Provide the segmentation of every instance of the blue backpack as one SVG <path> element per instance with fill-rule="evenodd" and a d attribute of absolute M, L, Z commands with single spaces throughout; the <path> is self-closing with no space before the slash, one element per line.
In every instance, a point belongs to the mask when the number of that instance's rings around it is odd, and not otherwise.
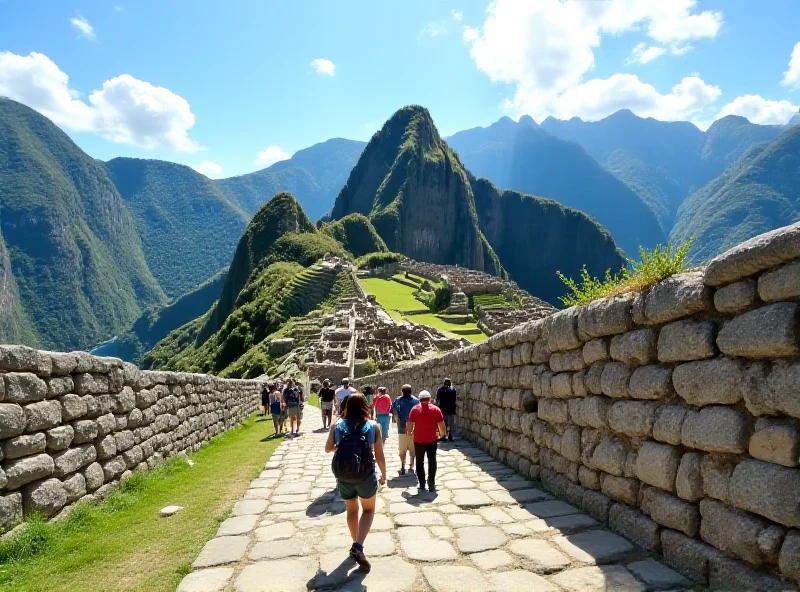
<path fill-rule="evenodd" d="M 363 482 L 375 473 L 375 462 L 372 448 L 363 429 L 366 422 L 362 422 L 343 436 L 337 447 L 332 463 L 332 471 L 337 480 L 347 484 L 357 484 Z"/>

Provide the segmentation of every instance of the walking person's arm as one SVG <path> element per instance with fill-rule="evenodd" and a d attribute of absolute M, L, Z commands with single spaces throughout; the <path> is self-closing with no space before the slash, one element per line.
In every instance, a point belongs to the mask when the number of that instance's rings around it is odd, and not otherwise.
<path fill-rule="evenodd" d="M 336 447 L 335 438 L 335 424 L 331 426 L 328 437 L 325 444 L 325 452 L 327 453 L 335 451 Z"/>
<path fill-rule="evenodd" d="M 406 425 L 406 435 L 411 436 L 413 435 L 414 428 L 415 424 L 415 422 L 410 420 L 407 420 Z"/>
<path fill-rule="evenodd" d="M 445 436 L 447 434 L 447 430 L 445 422 L 442 419 L 437 425 L 437 434 L 440 438 Z"/>
<path fill-rule="evenodd" d="M 380 425 L 376 423 L 375 426 L 375 440 L 373 449 L 376 461 L 380 469 L 381 476 L 379 481 L 380 485 L 385 485 L 387 472 L 383 447 L 383 442 L 382 433 Z"/>

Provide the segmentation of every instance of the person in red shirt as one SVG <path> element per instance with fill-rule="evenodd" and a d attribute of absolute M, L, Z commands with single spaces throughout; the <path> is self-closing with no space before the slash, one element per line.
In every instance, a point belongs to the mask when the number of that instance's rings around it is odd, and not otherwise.
<path fill-rule="evenodd" d="M 406 434 L 413 437 L 416 456 L 416 470 L 419 481 L 419 491 L 425 491 L 426 477 L 424 462 L 426 455 L 428 459 L 428 477 L 427 484 L 430 491 L 436 491 L 435 479 L 437 467 L 436 455 L 439 437 L 447 433 L 442 411 L 435 405 L 431 404 L 431 395 L 429 391 L 423 389 L 418 396 L 420 403 L 411 409 L 406 425 Z"/>

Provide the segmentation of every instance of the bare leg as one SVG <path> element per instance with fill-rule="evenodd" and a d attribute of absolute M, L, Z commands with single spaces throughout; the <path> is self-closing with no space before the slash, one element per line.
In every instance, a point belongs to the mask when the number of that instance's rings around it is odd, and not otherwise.
<path fill-rule="evenodd" d="M 356 543 L 359 527 L 359 520 L 358 513 L 359 509 L 358 498 L 354 498 L 349 500 L 345 500 L 347 525 L 350 532 L 352 541 Z M 374 501 L 373 503 L 373 513 L 374 511 Z"/>
<path fill-rule="evenodd" d="M 358 522 L 357 535 L 357 542 L 362 545 L 363 545 L 372 525 L 375 513 L 376 495 L 368 499 L 362 499 L 360 500 L 362 512 L 361 518 Z M 348 513 L 348 526 L 349 524 L 349 511 Z"/>

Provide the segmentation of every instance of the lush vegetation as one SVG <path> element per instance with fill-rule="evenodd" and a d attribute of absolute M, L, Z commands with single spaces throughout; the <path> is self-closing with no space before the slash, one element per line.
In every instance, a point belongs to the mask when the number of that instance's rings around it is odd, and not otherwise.
<path fill-rule="evenodd" d="M 109 174 L 134 217 L 147 264 L 160 285 L 169 297 L 174 298 L 190 290 L 226 266 L 230 261 L 237 243 L 247 223 L 248 216 L 237 206 L 231 203 L 211 180 L 187 166 L 163 161 L 126 158 L 116 158 L 105 164 Z"/>
<path fill-rule="evenodd" d="M 694 235 L 696 241 L 688 253 L 695 264 L 703 263 L 741 242 L 762 233 L 800 220 L 800 126 L 793 126 L 770 143 L 757 145 L 719 176 L 690 196 L 680 208 L 677 222 L 671 234 L 671 241 L 678 243 Z"/>
<path fill-rule="evenodd" d="M 406 257 L 400 253 L 390 252 L 376 252 L 363 255 L 356 259 L 355 264 L 359 269 L 373 269 L 391 263 L 403 261 Z"/>
<path fill-rule="evenodd" d="M 324 224 L 321 230 L 337 241 L 350 253 L 356 257 L 360 257 L 377 252 L 384 253 L 388 251 L 386 244 L 379 236 L 367 217 L 361 214 L 355 213 L 346 216 L 332 223 Z"/>
<path fill-rule="evenodd" d="M 501 292 L 496 294 L 476 294 L 471 297 L 471 307 L 475 310 L 479 306 L 485 309 L 508 308 L 518 308 L 522 306 L 521 298 L 518 297 L 510 298 Z"/>
<path fill-rule="evenodd" d="M 10 290 L 3 295 L 1 328 L 4 340 L 21 341 L 55 349 L 78 349 L 97 344 L 126 327 L 138 317 L 144 307 L 163 302 L 165 295 L 148 268 L 133 219 L 102 163 L 86 155 L 52 122 L 28 107 L 0 97 L 0 241 L 4 246 L 0 255 L 0 270 Z"/>
<path fill-rule="evenodd" d="M 231 507 L 258 473 L 281 440 L 273 437 L 271 421 L 251 418 L 242 426 L 222 434 L 190 457 L 195 463 L 191 467 L 180 457 L 170 459 L 151 472 L 135 474 L 104 502 L 77 505 L 69 517 L 58 523 L 33 518 L 18 536 L 0 542 L 0 588 L 8 592 L 84 592 L 88 590 L 156 592 L 174 591 L 207 540 L 213 537 L 221 521 L 227 517 Z M 159 509 L 172 503 L 185 508 L 167 520 L 159 516 Z"/>
<path fill-rule="evenodd" d="M 638 261 L 628 259 L 628 265 L 617 274 L 612 276 L 609 268 L 602 279 L 592 276 L 584 266 L 581 270 L 580 283 L 557 271 L 558 278 L 568 287 L 571 293 L 560 298 L 565 306 L 584 305 L 600 298 L 630 292 L 644 292 L 658 282 L 672 275 L 685 271 L 687 267 L 687 254 L 694 240 L 691 239 L 679 247 L 657 245 L 653 250 L 640 249 L 640 257 Z"/>
<path fill-rule="evenodd" d="M 366 143 L 339 138 L 335 138 L 298 151 L 290 159 L 278 162 L 265 169 L 252 173 L 219 180 L 215 182 L 225 195 L 249 214 L 254 214 L 263 204 L 268 197 L 281 192 L 288 192 L 295 196 L 305 211 L 312 220 L 317 220 L 330 211 L 337 194 L 341 189 L 364 147 Z"/>

